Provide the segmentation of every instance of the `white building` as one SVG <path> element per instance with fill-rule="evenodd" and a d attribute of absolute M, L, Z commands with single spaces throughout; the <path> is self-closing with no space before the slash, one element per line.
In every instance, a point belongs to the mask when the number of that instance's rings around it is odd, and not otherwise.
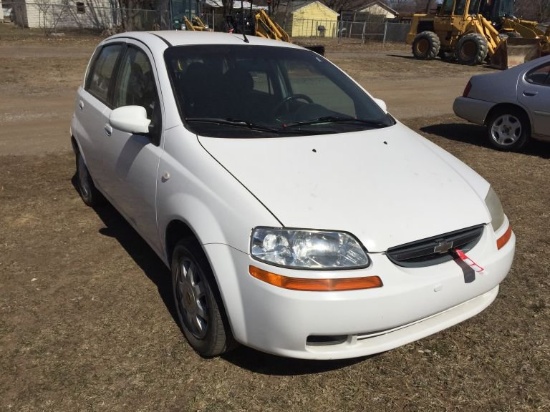
<path fill-rule="evenodd" d="M 52 29 L 75 28 L 106 29 L 115 26 L 120 19 L 120 13 L 117 7 L 117 2 L 113 0 L 84 0 L 80 1 L 70 0 L 12 0 L 14 15 L 14 21 L 17 25 L 22 27 Z"/>
<path fill-rule="evenodd" d="M 356 12 L 367 13 L 372 15 L 383 16 L 386 20 L 390 20 L 395 18 L 399 16 L 398 12 L 390 7 L 386 4 L 380 1 L 374 1 L 356 9 Z"/>

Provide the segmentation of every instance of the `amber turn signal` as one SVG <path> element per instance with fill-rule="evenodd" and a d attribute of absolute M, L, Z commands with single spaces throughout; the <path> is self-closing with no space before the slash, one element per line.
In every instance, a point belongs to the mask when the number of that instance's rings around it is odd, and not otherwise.
<path fill-rule="evenodd" d="M 381 279 L 377 276 L 354 278 L 322 279 L 299 278 L 289 277 L 272 273 L 258 268 L 254 266 L 250 265 L 249 272 L 252 276 L 260 280 L 275 286 L 287 289 L 306 291 L 343 291 L 376 288 L 384 286 Z"/>
<path fill-rule="evenodd" d="M 506 243 L 510 240 L 512 233 L 512 231 L 511 226 L 508 226 L 508 228 L 504 234 L 499 238 L 497 240 L 497 249 L 501 250 L 500 249 L 505 246 Z"/>

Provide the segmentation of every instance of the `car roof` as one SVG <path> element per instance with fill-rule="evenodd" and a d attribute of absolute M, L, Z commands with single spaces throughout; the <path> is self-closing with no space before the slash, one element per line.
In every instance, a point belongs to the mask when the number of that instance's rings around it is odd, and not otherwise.
<path fill-rule="evenodd" d="M 118 34 L 105 39 L 107 41 L 124 38 L 132 38 L 147 44 L 155 43 L 160 39 L 168 46 L 201 45 L 214 45 L 218 44 L 231 45 L 261 45 L 275 47 L 302 48 L 291 43 L 276 40 L 268 39 L 256 36 L 248 35 L 246 37 L 241 34 L 199 31 L 171 30 L 165 30 L 163 31 L 137 32 L 127 32 Z"/>

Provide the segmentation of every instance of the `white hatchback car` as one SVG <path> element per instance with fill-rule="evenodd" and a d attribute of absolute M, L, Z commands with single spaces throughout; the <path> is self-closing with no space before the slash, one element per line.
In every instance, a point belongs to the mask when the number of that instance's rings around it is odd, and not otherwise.
<path fill-rule="evenodd" d="M 270 353 L 297 358 L 326 359 L 357 357 L 385 351 L 435 333 L 475 315 L 491 304 L 511 266 L 515 248 L 515 237 L 492 186 L 460 161 L 395 120 L 384 107 L 338 67 L 314 52 L 289 43 L 236 34 L 169 31 L 118 34 L 101 42 L 91 60 L 78 93 L 71 131 L 80 194 L 87 205 L 94 205 L 104 197 L 113 204 L 171 269 L 174 298 L 182 331 L 193 348 L 203 356 L 215 356 L 240 343 Z"/>

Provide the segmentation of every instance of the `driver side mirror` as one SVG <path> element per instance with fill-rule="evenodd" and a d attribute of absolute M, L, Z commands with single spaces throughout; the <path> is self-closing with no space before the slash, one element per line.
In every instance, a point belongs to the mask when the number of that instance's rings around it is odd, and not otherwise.
<path fill-rule="evenodd" d="M 149 126 L 151 122 L 147 117 L 146 109 L 141 106 L 135 106 L 124 106 L 114 109 L 111 113 L 109 119 L 111 126 L 124 132 L 135 134 L 150 134 Z"/>

